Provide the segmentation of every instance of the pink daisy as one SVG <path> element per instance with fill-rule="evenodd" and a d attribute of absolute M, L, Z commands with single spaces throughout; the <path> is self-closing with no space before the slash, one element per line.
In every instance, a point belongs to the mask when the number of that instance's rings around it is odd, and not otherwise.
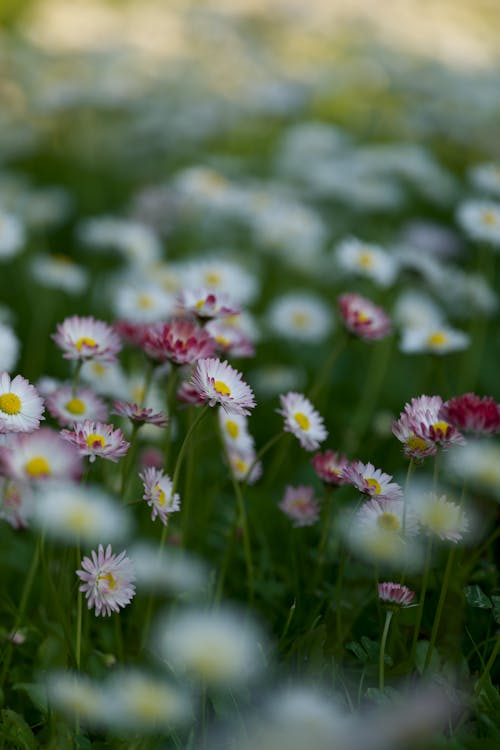
<path fill-rule="evenodd" d="M 385 473 L 379 469 L 375 469 L 374 465 L 370 463 L 365 464 L 360 461 L 355 461 L 345 467 L 343 471 L 343 476 L 346 481 L 351 484 L 364 494 L 367 494 L 375 498 L 381 499 L 400 500 L 403 494 L 402 489 L 397 483 L 391 482 L 392 476 Z"/>
<path fill-rule="evenodd" d="M 243 381 L 241 373 L 230 366 L 226 361 L 222 362 L 218 359 L 199 359 L 189 383 L 210 406 L 220 405 L 229 413 L 248 415 L 250 411 L 256 404 L 252 389 Z"/>
<path fill-rule="evenodd" d="M 393 420 L 392 427 L 392 431 L 396 438 L 403 444 L 403 449 L 406 456 L 417 459 L 422 459 L 426 457 L 435 455 L 437 452 L 437 447 L 435 443 L 425 439 L 416 435 L 412 425 L 411 419 L 408 413 L 401 413 L 399 420 Z"/>
<path fill-rule="evenodd" d="M 497 434 L 500 430 L 500 405 L 491 397 L 486 396 L 482 398 L 473 393 L 466 393 L 461 396 L 452 398 L 443 404 L 440 411 L 440 417 L 456 428 L 479 435 Z"/>
<path fill-rule="evenodd" d="M 81 563 L 82 570 L 77 570 L 76 574 L 83 582 L 79 589 L 86 597 L 88 601 L 88 609 L 95 608 L 95 616 L 109 616 L 129 604 L 135 595 L 135 589 L 134 582 L 136 577 L 132 562 L 126 555 L 126 550 L 117 555 L 112 554 L 112 546 L 108 545 L 105 551 L 100 543 L 97 554 L 93 549 L 90 557 L 84 557 Z"/>
<path fill-rule="evenodd" d="M 315 471 L 319 478 L 324 482 L 331 485 L 342 485 L 348 483 L 341 472 L 348 466 L 348 460 L 345 455 L 328 450 L 323 453 L 317 452 L 312 459 L 312 464 Z"/>
<path fill-rule="evenodd" d="M 211 337 L 203 328 L 188 320 L 179 319 L 168 323 L 151 324 L 145 334 L 143 347 L 147 355 L 158 361 L 171 361 L 177 364 L 191 364 L 200 359 L 211 355 L 215 349 L 215 343 Z"/>
<path fill-rule="evenodd" d="M 65 319 L 62 323 L 57 325 L 57 332 L 51 335 L 58 347 L 64 351 L 63 358 L 83 361 L 90 360 L 104 362 L 113 362 L 117 359 L 116 355 L 121 349 L 121 341 L 116 332 L 107 324 L 90 316 L 86 317 L 75 315 Z"/>
<path fill-rule="evenodd" d="M 144 408 L 139 406 L 135 403 L 127 402 L 116 400 L 113 404 L 114 409 L 112 413 L 129 419 L 133 422 L 140 424 L 148 423 L 158 427 L 165 427 L 168 423 L 168 418 L 164 412 L 154 412 L 152 408 Z"/>
<path fill-rule="evenodd" d="M 31 488 L 28 484 L 20 483 L 15 483 L 8 480 L 0 481 L 0 487 L 2 488 L 0 492 L 0 517 L 10 524 L 13 529 L 17 530 L 21 530 L 28 527 L 28 522 L 33 513 L 34 503 L 33 493 Z"/>
<path fill-rule="evenodd" d="M 465 440 L 456 428 L 440 416 L 443 403 L 440 396 L 428 396 L 424 395 L 417 398 L 413 398 L 410 404 L 405 404 L 405 411 L 408 416 L 408 425 L 412 430 L 416 437 L 428 443 L 432 443 L 445 448 L 452 444 L 464 444 Z"/>
<path fill-rule="evenodd" d="M 71 385 L 63 385 L 52 390 L 46 397 L 46 404 L 51 416 L 55 418 L 61 426 L 72 426 L 76 423 L 87 420 L 94 421 L 103 421 L 107 419 L 108 411 L 105 402 L 89 388 L 83 387 L 78 389 L 73 396 L 73 390 Z"/>
<path fill-rule="evenodd" d="M 235 326 L 229 324 L 223 320 L 212 320 L 205 326 L 205 330 L 209 333 L 216 343 L 217 349 L 229 356 L 244 358 L 253 357 L 255 354 L 255 348 L 252 342 L 242 330 Z"/>
<path fill-rule="evenodd" d="M 96 457 L 100 457 L 111 461 L 116 462 L 127 453 L 130 444 L 123 438 L 123 432 L 119 429 L 114 430 L 114 425 L 105 424 L 100 422 L 92 422 L 86 419 L 82 424 L 78 424 L 74 426 L 73 430 L 62 430 L 60 434 L 62 438 L 78 448 L 80 455 L 89 456 L 90 462 L 94 462 Z"/>
<path fill-rule="evenodd" d="M 392 324 L 390 319 L 383 309 L 360 295 L 353 293 L 348 293 L 340 296 L 338 302 L 341 315 L 345 326 L 351 333 L 366 341 L 377 340 L 384 338 L 391 333 L 392 328 Z"/>
<path fill-rule="evenodd" d="M 125 343 L 142 348 L 144 344 L 145 336 L 149 325 L 141 323 L 136 323 L 126 320 L 119 320 L 114 322 L 113 327 L 114 329 Z"/>
<path fill-rule="evenodd" d="M 200 318 L 205 319 L 219 318 L 239 314 L 241 310 L 231 299 L 227 294 L 203 288 L 196 290 L 187 289 L 180 292 L 178 296 L 178 303 L 184 312 L 193 314 Z"/>
<path fill-rule="evenodd" d="M 82 474 L 82 463 L 80 455 L 77 449 L 63 440 L 58 433 L 49 427 L 45 427 L 29 434 L 19 434 L 13 435 L 8 444 L 0 447 L 0 469 L 4 474 L 12 479 L 20 481 L 35 481 L 47 479 L 78 480 Z"/>
<path fill-rule="evenodd" d="M 310 401 L 302 394 L 294 392 L 290 392 L 285 395 L 280 395 L 281 408 L 276 411 L 284 417 L 284 430 L 293 434 L 297 437 L 302 447 L 308 451 L 316 450 L 319 446 L 327 437 L 328 433 L 323 424 L 323 419 L 320 415 L 314 408 Z"/>
<path fill-rule="evenodd" d="M 172 494 L 173 490 L 172 482 L 169 476 L 164 474 L 164 472 L 149 465 L 143 472 L 138 475 L 143 483 L 144 493 L 143 498 L 152 509 L 151 518 L 154 521 L 158 516 L 164 525 L 167 525 L 169 514 L 180 510 L 180 497 L 178 493 Z"/>
<path fill-rule="evenodd" d="M 278 506 L 292 521 L 292 526 L 297 527 L 310 526 L 315 524 L 319 518 L 319 502 L 314 496 L 314 488 L 309 486 L 296 486 L 298 487 L 287 486 L 284 497 Z"/>
<path fill-rule="evenodd" d="M 397 607 L 405 608 L 411 606 L 415 597 L 415 593 L 408 588 L 407 586 L 391 582 L 378 583 L 378 590 L 379 598 L 383 603 Z"/>
<path fill-rule="evenodd" d="M 38 394 L 37 389 L 26 379 L 19 374 L 12 379 L 8 373 L 4 372 L 0 374 L 0 434 L 16 432 L 31 432 L 39 428 L 40 421 L 43 419 L 44 403 Z"/>

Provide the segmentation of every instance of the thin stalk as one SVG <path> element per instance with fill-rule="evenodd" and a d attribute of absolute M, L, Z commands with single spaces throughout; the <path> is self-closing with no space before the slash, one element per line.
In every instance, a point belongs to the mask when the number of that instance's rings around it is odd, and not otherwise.
<path fill-rule="evenodd" d="M 175 397 L 178 371 L 176 366 L 173 366 L 167 385 L 166 401 L 167 407 L 168 421 L 165 432 L 165 440 L 164 453 L 165 457 L 164 461 L 165 469 L 168 470 L 168 463 L 170 458 L 171 440 L 172 415 L 174 410 Z"/>
<path fill-rule="evenodd" d="M 326 510 L 323 521 L 323 526 L 318 549 L 318 563 L 316 569 L 313 588 L 316 588 L 319 582 L 324 561 L 325 555 L 325 550 L 330 533 L 332 522 L 333 505 L 331 497 L 332 493 L 332 486 L 327 486 L 325 490 L 324 506 L 326 506 Z"/>
<path fill-rule="evenodd" d="M 388 609 L 386 613 L 385 621 L 382 636 L 380 649 L 379 662 L 379 687 L 380 691 L 384 691 L 385 677 L 385 651 L 388 634 L 393 614 L 393 609 Z"/>
<path fill-rule="evenodd" d="M 126 455 L 123 459 L 121 477 L 120 496 L 124 505 L 126 503 L 128 492 L 128 481 L 130 473 L 130 466 L 133 466 L 132 455 L 135 450 L 135 446 L 137 434 L 142 424 L 137 422 L 133 421 L 129 444 L 129 448 Z"/>
<path fill-rule="evenodd" d="M 75 662 L 77 671 L 80 671 L 81 657 L 82 627 L 82 592 L 78 591 L 77 598 L 76 632 L 75 643 Z M 78 542 L 76 549 L 76 564 L 78 569 L 80 565 L 80 545 Z"/>
<path fill-rule="evenodd" d="M 408 466 L 407 474 L 405 484 L 403 499 L 403 504 L 402 529 L 402 533 L 403 537 L 405 536 L 406 528 L 407 509 L 408 501 L 408 495 L 410 480 L 414 470 L 415 466 L 415 462 L 413 457 L 411 457 Z"/>
<path fill-rule="evenodd" d="M 492 652 L 486 664 L 482 674 L 478 682 L 478 692 L 480 691 L 483 685 L 487 679 L 494 664 L 498 656 L 500 649 L 500 631 L 496 637 L 496 642 Z"/>
<path fill-rule="evenodd" d="M 308 394 L 307 393 L 309 399 L 314 399 L 325 385 L 331 370 L 335 362 L 342 351 L 345 347 L 348 341 L 348 335 L 343 334 L 331 351 L 320 370 Z"/>
<path fill-rule="evenodd" d="M 343 577 L 346 559 L 346 552 L 344 547 L 342 544 L 340 551 L 339 560 L 336 583 L 335 586 L 335 600 L 336 606 L 335 610 L 337 639 L 340 646 L 343 641 L 342 609 L 341 601 L 342 599 Z"/>
<path fill-rule="evenodd" d="M 424 568 L 420 598 L 420 603 L 417 616 L 412 644 L 410 661 L 412 665 L 414 663 L 419 633 L 422 620 L 426 594 L 428 586 L 433 542 L 432 537 L 429 537 L 427 544 L 427 548 Z"/>
<path fill-rule="evenodd" d="M 244 480 L 243 480 L 245 484 L 248 484 L 254 469 L 257 464 L 269 450 L 272 447 L 286 434 L 281 431 L 268 440 L 264 445 L 257 453 L 246 474 Z"/>
<path fill-rule="evenodd" d="M 72 399 L 76 398 L 77 391 L 78 389 L 81 370 L 83 364 L 83 360 L 79 360 L 76 364 L 73 378 L 72 389 Z"/>
<path fill-rule="evenodd" d="M 455 546 L 451 547 L 449 552 L 439 599 L 434 618 L 429 645 L 427 651 L 424 667 L 424 672 L 429 667 L 438 632 L 443 609 L 446 598 L 455 556 L 456 548 Z"/>

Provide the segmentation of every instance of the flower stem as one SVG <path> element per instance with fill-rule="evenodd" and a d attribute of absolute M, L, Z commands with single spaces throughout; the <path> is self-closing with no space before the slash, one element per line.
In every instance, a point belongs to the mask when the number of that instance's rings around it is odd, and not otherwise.
<path fill-rule="evenodd" d="M 137 434 L 142 424 L 134 421 L 132 424 L 132 429 L 129 444 L 129 448 L 126 455 L 123 460 L 121 477 L 120 496 L 124 504 L 126 504 L 128 493 L 128 481 L 130 473 L 129 469 L 132 464 L 133 467 L 133 451 L 135 451 L 135 445 Z"/>
<path fill-rule="evenodd" d="M 382 636 L 380 649 L 379 662 L 379 687 L 380 691 L 384 691 L 385 677 L 385 651 L 386 645 L 389 629 L 393 614 L 393 609 L 388 609 L 386 613 L 385 621 Z"/>
<path fill-rule="evenodd" d="M 77 671 L 80 671 L 81 656 L 82 628 L 82 592 L 78 591 L 77 598 L 76 632 L 75 645 L 75 662 Z M 80 565 L 80 544 L 77 544 L 76 551 L 76 564 L 78 569 Z"/>
<path fill-rule="evenodd" d="M 307 396 L 311 400 L 317 396 L 324 386 L 327 380 L 331 370 L 335 362 L 342 351 L 345 347 L 348 341 L 348 336 L 344 333 L 343 333 L 329 354 L 319 372 Z"/>
<path fill-rule="evenodd" d="M 257 464 L 268 451 L 272 447 L 286 434 L 283 432 L 279 432 L 267 441 L 262 448 L 258 451 L 245 476 L 244 481 L 247 485 L 252 475 L 253 470 Z"/>
<path fill-rule="evenodd" d="M 432 556 L 432 537 L 429 537 L 427 544 L 427 548 L 423 575 L 422 580 L 422 585 L 420 597 L 420 603 L 417 616 L 412 644 L 410 661 L 412 665 L 415 659 L 416 649 L 421 625 L 426 594 L 429 580 L 431 556 Z"/>
<path fill-rule="evenodd" d="M 500 630 L 496 637 L 496 641 L 495 645 L 481 676 L 478 682 L 478 692 L 480 691 L 483 685 L 487 679 L 494 664 L 498 656 L 500 649 Z"/>
<path fill-rule="evenodd" d="M 451 547 L 449 552 L 439 599 L 434 618 L 429 645 L 427 651 L 424 667 L 424 672 L 429 667 L 439 628 L 443 608 L 446 598 L 455 556 L 456 548 L 455 546 Z"/>
<path fill-rule="evenodd" d="M 72 399 L 76 398 L 76 395 L 78 390 L 80 375 L 83 363 L 83 360 L 78 360 L 76 364 L 73 378 L 72 389 Z"/>

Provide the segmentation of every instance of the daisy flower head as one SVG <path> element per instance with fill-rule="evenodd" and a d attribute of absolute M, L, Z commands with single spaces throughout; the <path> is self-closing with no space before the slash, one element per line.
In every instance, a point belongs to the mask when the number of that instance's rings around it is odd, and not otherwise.
<path fill-rule="evenodd" d="M 400 414 L 399 419 L 392 421 L 392 432 L 395 436 L 403 445 L 403 449 L 406 456 L 420 460 L 427 457 L 436 455 L 437 451 L 437 447 L 435 443 L 420 436 L 416 435 L 412 425 L 411 419 L 408 413 L 405 412 Z"/>
<path fill-rule="evenodd" d="M 192 706 L 186 692 L 164 678 L 153 676 L 136 669 L 127 671 L 123 669 L 114 673 L 105 685 L 106 720 L 109 726 L 121 732 L 125 730 L 139 732 L 165 732 L 184 724 L 192 717 Z"/>
<path fill-rule="evenodd" d="M 20 347 L 19 340 L 10 326 L 0 322 L 0 372 L 11 372 L 15 366 L 18 359 Z"/>
<path fill-rule="evenodd" d="M 289 432 L 295 435 L 304 449 L 308 451 L 318 450 L 319 445 L 327 438 L 328 433 L 324 426 L 323 419 L 310 402 L 304 395 L 296 392 L 290 392 L 285 395 L 280 395 L 281 409 L 277 409 L 277 413 L 282 415 L 285 421 L 284 428 L 285 432 Z"/>
<path fill-rule="evenodd" d="M 221 360 L 208 358 L 198 360 L 189 383 L 210 407 L 219 404 L 229 413 L 249 415 L 251 410 L 256 404 L 252 389 L 243 381 L 241 373 L 231 367 L 227 361 L 222 362 Z"/>
<path fill-rule="evenodd" d="M 139 476 L 143 484 L 144 493 L 143 498 L 152 509 L 151 518 L 154 521 L 158 516 L 164 525 L 167 525 L 170 514 L 180 510 L 180 497 L 178 493 L 173 494 L 173 487 L 172 482 L 169 476 L 165 475 L 163 471 L 150 466 L 145 468 Z"/>
<path fill-rule="evenodd" d="M 210 686 L 230 686 L 235 687 L 247 685 L 256 677 L 263 667 L 262 652 L 266 639 L 259 625 L 242 612 L 228 605 L 222 605 L 215 609 L 186 609 L 173 612 L 159 622 L 157 633 L 157 645 L 162 658 L 171 666 L 176 674 L 183 675 L 194 681 L 204 682 Z"/>
<path fill-rule="evenodd" d="M 135 403 L 127 402 L 116 400 L 113 405 L 113 409 L 112 413 L 129 419 L 134 423 L 139 425 L 146 424 L 151 424 L 159 428 L 166 427 L 169 421 L 165 413 L 161 412 L 154 412 L 152 408 L 145 408 L 141 407 Z"/>
<path fill-rule="evenodd" d="M 8 373 L 4 372 L 0 374 L 0 434 L 16 432 L 31 432 L 38 429 L 41 420 L 43 420 L 44 403 L 38 394 L 37 389 L 26 380 L 22 375 L 17 375 L 12 379 Z"/>
<path fill-rule="evenodd" d="M 500 163 L 488 162 L 475 165 L 469 171 L 469 177 L 474 187 L 483 192 L 500 198 Z"/>
<path fill-rule="evenodd" d="M 215 349 L 215 343 L 209 333 L 191 321 L 179 319 L 168 323 L 160 323 L 149 326 L 145 333 L 143 347 L 147 355 L 158 361 L 170 361 L 176 364 L 191 364 L 200 359 L 211 355 Z"/>
<path fill-rule="evenodd" d="M 81 379 L 86 383 L 98 394 L 102 396 L 107 396 L 111 398 L 126 398 L 128 391 L 127 380 L 124 372 L 120 365 L 116 362 L 103 364 L 102 362 L 88 361 L 83 363 L 81 370 Z"/>
<path fill-rule="evenodd" d="M 344 470 L 348 465 L 348 460 L 345 455 L 328 450 L 323 453 L 317 452 L 312 459 L 312 465 L 318 477 L 327 484 L 335 486 L 342 485 L 348 483 L 343 474 Z"/>
<path fill-rule="evenodd" d="M 347 274 L 362 276 L 368 278 L 381 287 L 388 287 L 394 282 L 398 269 L 397 259 L 380 246 L 363 242 L 354 237 L 349 237 L 340 242 L 335 248 L 333 257 L 337 266 Z"/>
<path fill-rule="evenodd" d="M 371 341 L 383 339 L 391 333 L 392 329 L 392 324 L 390 319 L 382 308 L 360 295 L 353 293 L 347 293 L 340 296 L 338 301 L 340 313 L 344 324 L 348 331 L 366 341 Z"/>
<path fill-rule="evenodd" d="M 45 683 L 49 705 L 62 713 L 69 719 L 73 719 L 77 716 L 81 722 L 87 726 L 93 726 L 100 727 L 105 724 L 105 694 L 101 683 L 91 681 L 86 675 L 74 674 L 67 671 L 63 672 L 50 674 Z"/>
<path fill-rule="evenodd" d="M 234 478 L 238 481 L 244 481 L 250 485 L 254 484 L 259 480 L 262 475 L 262 465 L 260 461 L 255 462 L 256 456 L 255 450 L 252 448 L 245 450 L 237 450 L 233 448 L 228 448 L 227 452 L 227 456 Z"/>
<path fill-rule="evenodd" d="M 333 328 L 333 317 L 329 308 L 322 299 L 315 295 L 305 292 L 298 291 L 282 295 L 274 300 L 267 312 L 267 325 L 270 331 L 280 337 L 306 343 L 324 341 Z"/>
<path fill-rule="evenodd" d="M 370 463 L 365 464 L 360 461 L 356 461 L 346 465 L 342 473 L 344 480 L 358 489 L 361 493 L 366 494 L 378 499 L 401 500 L 403 493 L 401 486 L 394 482 L 391 482 L 392 476 L 385 473 L 379 469 L 375 469 L 374 465 Z"/>
<path fill-rule="evenodd" d="M 461 431 L 472 433 L 479 436 L 496 434 L 500 432 L 500 405 L 490 396 L 481 397 L 471 392 L 450 399 L 443 404 L 440 411 L 440 416 L 446 421 Z"/>
<path fill-rule="evenodd" d="M 255 356 L 255 348 L 253 343 L 245 332 L 236 326 L 228 324 L 227 319 L 221 320 L 210 320 L 205 327 L 206 332 L 211 336 L 215 343 L 216 349 L 228 356 L 240 358 L 247 358 Z"/>
<path fill-rule="evenodd" d="M 88 285 L 88 272 L 82 267 L 73 262 L 71 258 L 65 255 L 52 255 L 40 253 L 33 258 L 31 265 L 31 274 L 40 286 L 64 291 L 69 294 L 73 294 L 77 295 L 82 293 Z"/>
<path fill-rule="evenodd" d="M 112 553 L 112 548 L 109 543 L 105 550 L 100 543 L 97 552 L 92 550 L 90 558 L 86 556 L 81 561 L 82 570 L 77 570 L 76 574 L 82 582 L 79 589 L 86 597 L 89 609 L 95 608 L 95 616 L 109 616 L 129 604 L 135 595 L 135 573 L 132 562 L 126 555 L 126 550 L 117 555 Z"/>
<path fill-rule="evenodd" d="M 111 290 L 113 310 L 116 317 L 125 321 L 134 323 L 140 326 L 164 320 L 174 314 L 175 308 L 175 298 L 158 284 L 149 281 L 135 282 L 131 281 L 128 283 L 118 284 Z"/>
<path fill-rule="evenodd" d="M 476 486 L 478 490 L 487 494 L 500 501 L 500 447 L 496 441 L 482 439 L 468 441 L 466 445 L 459 448 L 452 448 L 445 457 L 445 465 L 446 471 L 451 480 L 457 483 L 466 482 Z"/>
<path fill-rule="evenodd" d="M 241 312 L 241 308 L 233 302 L 229 294 L 205 288 L 199 289 L 185 289 L 178 294 L 177 300 L 178 304 L 184 313 L 195 316 L 201 319 L 206 319 L 221 318 L 239 314 Z"/>
<path fill-rule="evenodd" d="M 449 541 L 457 543 L 463 540 L 465 534 L 469 531 L 470 525 L 466 513 L 459 505 L 448 500 L 447 495 L 439 495 L 433 492 L 415 492 L 410 495 L 409 501 L 422 529 L 444 541 Z"/>
<path fill-rule="evenodd" d="M 205 563 L 199 558 L 183 550 L 170 545 L 163 548 L 160 557 L 157 547 L 151 543 L 137 542 L 129 548 L 129 555 L 133 562 L 136 573 L 136 582 L 138 591 L 156 591 L 174 595 L 194 595 L 199 594 L 209 586 L 209 573 Z"/>
<path fill-rule="evenodd" d="M 63 385 L 52 390 L 46 397 L 46 404 L 51 416 L 55 418 L 61 426 L 72 426 L 77 423 L 87 420 L 94 421 L 102 421 L 107 419 L 108 411 L 105 402 L 99 397 L 89 388 L 84 387 L 80 388 L 74 393 L 71 385 Z"/>
<path fill-rule="evenodd" d="M 254 447 L 254 441 L 252 436 L 248 430 L 248 421 L 245 416 L 237 414 L 228 414 L 223 408 L 219 408 L 218 413 L 218 420 L 223 439 L 226 446 L 229 450 L 244 452 L 252 451 Z"/>
<path fill-rule="evenodd" d="M 38 527 L 44 530 L 49 535 L 70 543 L 80 542 L 93 544 L 103 537 L 113 542 L 125 538 L 130 528 L 130 518 L 124 508 L 99 488 L 58 481 L 47 481 L 37 484 L 35 492 L 34 519 Z"/>
<path fill-rule="evenodd" d="M 47 479 L 72 480 L 78 480 L 82 474 L 82 461 L 78 450 L 63 440 L 57 432 L 47 426 L 32 433 L 21 433 L 13 435 L 8 444 L 0 447 L 0 468 L 9 478 L 23 482 L 34 482 Z"/>
<path fill-rule="evenodd" d="M 457 219 L 458 223 L 465 232 L 472 240 L 488 242 L 495 247 L 500 246 L 500 203 L 489 200 L 477 199 L 472 199 L 464 202 L 459 206 L 457 213 Z"/>
<path fill-rule="evenodd" d="M 301 527 L 314 525 L 319 519 L 320 512 L 319 503 L 315 497 L 313 487 L 300 485 L 296 487 L 287 486 L 282 500 L 278 506 L 292 522 L 293 527 Z"/>
<path fill-rule="evenodd" d="M 8 259 L 15 256 L 20 253 L 25 242 L 26 235 L 24 225 L 18 217 L 12 214 L 7 212 L 0 208 L 0 260 Z"/>
<path fill-rule="evenodd" d="M 190 263 L 183 269 L 184 287 L 195 290 L 201 288 L 224 294 L 229 294 L 236 304 L 248 305 L 255 299 L 259 291 L 257 279 L 242 266 L 226 258 L 221 257 L 194 263 Z"/>
<path fill-rule="evenodd" d="M 393 317 L 396 324 L 406 331 L 410 329 L 424 329 L 428 330 L 437 329 L 443 324 L 444 318 L 444 313 L 432 298 L 421 292 L 413 290 L 406 290 L 399 295 L 393 309 Z"/>
<path fill-rule="evenodd" d="M 137 322 L 126 319 L 118 319 L 113 324 L 113 328 L 120 337 L 123 342 L 133 347 L 143 348 L 145 339 L 145 336 L 148 329 L 148 324 L 143 322 Z"/>
<path fill-rule="evenodd" d="M 450 327 L 446 325 L 441 325 L 428 328 L 412 328 L 404 330 L 399 347 L 402 352 L 411 354 L 416 353 L 429 353 L 441 355 L 456 351 L 461 351 L 467 348 L 470 343 L 470 339 L 469 335 L 462 331 Z"/>
<path fill-rule="evenodd" d="M 56 333 L 51 336 L 59 348 L 63 350 L 63 358 L 82 361 L 112 362 L 116 361 L 116 356 L 121 349 L 121 342 L 119 336 L 111 327 L 101 320 L 97 320 L 91 316 L 85 317 L 75 315 L 65 319 L 62 323 L 58 324 Z"/>
<path fill-rule="evenodd" d="M 123 437 L 123 432 L 119 429 L 114 430 L 114 425 L 86 420 L 83 423 L 74 425 L 73 430 L 63 429 L 60 434 L 62 438 L 76 447 L 82 456 L 88 456 L 90 462 L 94 462 L 97 456 L 115 462 L 116 462 L 127 453 L 130 445 Z"/>
<path fill-rule="evenodd" d="M 407 587 L 407 586 L 392 582 L 384 582 L 378 584 L 378 593 L 380 601 L 384 604 L 388 605 L 392 608 L 406 608 L 412 606 L 416 594 Z"/>
<path fill-rule="evenodd" d="M 464 444 L 465 440 L 458 430 L 452 425 L 441 417 L 441 410 L 443 403 L 440 396 L 428 396 L 424 395 L 416 398 L 413 398 L 410 405 L 405 404 L 405 411 L 409 418 L 409 422 L 414 432 L 417 437 L 445 448 L 453 444 Z"/>
<path fill-rule="evenodd" d="M 34 509 L 34 500 L 32 491 L 29 485 L 25 483 L 19 483 L 8 480 L 4 480 L 0 479 L 0 518 L 6 521 L 15 530 L 21 530 L 27 528 Z"/>

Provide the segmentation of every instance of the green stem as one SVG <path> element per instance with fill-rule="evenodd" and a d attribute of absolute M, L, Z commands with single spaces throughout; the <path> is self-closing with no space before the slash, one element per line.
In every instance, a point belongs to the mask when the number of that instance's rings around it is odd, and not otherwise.
<path fill-rule="evenodd" d="M 12 631 L 12 635 L 16 633 L 22 622 L 26 609 L 29 597 L 39 562 L 42 538 L 38 537 L 36 541 L 35 549 L 30 567 L 24 583 L 19 606 L 17 612 Z M 10 667 L 14 643 L 10 638 L 5 657 L 2 673 L 0 680 L 0 687 L 3 686 Z"/>
<path fill-rule="evenodd" d="M 345 347 L 349 339 L 347 335 L 343 333 L 337 343 L 332 349 L 328 357 L 327 357 L 307 395 L 310 400 L 314 399 L 319 393 L 324 386 L 327 380 L 331 370 L 335 362 L 342 351 Z"/>
<path fill-rule="evenodd" d="M 135 446 L 137 434 L 142 424 L 134 421 L 133 420 L 129 448 L 126 455 L 123 460 L 122 467 L 121 477 L 120 496 L 124 504 L 126 504 L 128 492 L 128 481 L 130 473 L 130 466 L 133 466 L 132 455 L 135 450 Z"/>
<path fill-rule="evenodd" d="M 419 633 L 422 620 L 426 594 L 428 586 L 433 542 L 432 537 L 429 537 L 427 544 L 427 548 L 421 589 L 420 600 L 412 644 L 410 661 L 412 665 L 414 663 Z"/>
<path fill-rule="evenodd" d="M 386 613 L 385 621 L 382 636 L 380 649 L 379 662 L 379 687 L 380 691 L 384 691 L 385 677 L 385 651 L 388 634 L 393 614 L 393 609 L 388 609 Z"/>
<path fill-rule="evenodd" d="M 178 373 L 177 366 L 173 366 L 168 382 L 167 387 L 166 399 L 167 407 L 168 421 L 165 432 L 165 440 L 164 453 L 165 457 L 164 461 L 165 469 L 168 470 L 168 463 L 170 458 L 171 444 L 171 438 L 172 416 L 174 409 L 175 397 L 176 393 L 177 375 Z"/>
<path fill-rule="evenodd" d="M 75 643 L 75 662 L 77 671 L 80 671 L 81 658 L 82 626 L 82 592 L 78 591 L 77 598 L 76 634 Z M 80 566 L 80 544 L 77 544 L 76 551 L 76 560 L 77 570 Z"/>
<path fill-rule="evenodd" d="M 434 618 L 429 645 L 427 651 L 424 667 L 424 671 L 426 671 L 430 664 L 432 655 L 437 637 L 438 632 L 443 609 L 446 598 L 455 556 L 456 548 L 455 546 L 451 547 L 449 552 L 439 599 Z"/>
<path fill-rule="evenodd" d="M 333 508 L 333 504 L 331 498 L 332 490 L 332 486 L 327 486 L 325 492 L 324 505 L 326 506 L 326 510 L 323 521 L 323 526 L 318 549 L 318 564 L 317 564 L 313 587 L 314 589 L 318 585 L 320 578 L 325 556 L 325 550 L 330 534 Z"/>
<path fill-rule="evenodd" d="M 493 666 L 498 656 L 500 649 L 500 631 L 496 637 L 496 641 L 495 645 L 486 665 L 480 678 L 478 682 L 478 692 L 480 691 L 488 677 Z"/>
<path fill-rule="evenodd" d="M 342 607 L 341 601 L 342 599 L 343 577 L 346 559 L 346 552 L 344 547 L 342 546 L 340 550 L 339 560 L 335 590 L 335 597 L 336 608 L 335 610 L 337 639 L 340 646 L 343 642 Z"/>
<path fill-rule="evenodd" d="M 73 378 L 72 389 L 72 399 L 76 398 L 76 395 L 78 390 L 80 375 L 83 363 L 83 360 L 78 360 L 76 364 Z"/>
<path fill-rule="evenodd" d="M 279 432 L 267 441 L 264 445 L 257 453 L 247 472 L 243 481 L 247 484 L 251 477 L 253 471 L 258 462 L 260 461 L 270 448 L 274 446 L 285 434 L 284 432 Z"/>

